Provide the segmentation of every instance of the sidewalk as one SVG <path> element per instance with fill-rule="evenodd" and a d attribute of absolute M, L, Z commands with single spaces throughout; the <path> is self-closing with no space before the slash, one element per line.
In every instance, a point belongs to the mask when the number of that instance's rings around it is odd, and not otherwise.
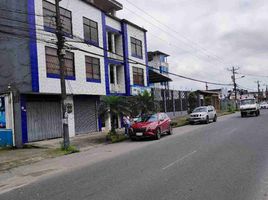
<path fill-rule="evenodd" d="M 62 137 L 58 139 L 46 140 L 44 141 L 29 143 L 22 149 L 0 149 L 0 177 L 3 172 L 19 166 L 27 165 L 35 163 L 45 159 L 58 157 L 64 155 L 64 152 L 60 151 L 62 141 Z M 92 133 L 78 136 L 71 138 L 71 145 L 75 146 L 80 152 L 86 151 L 100 146 L 110 144 L 106 139 L 107 132 L 95 132 L 97 133 Z"/>

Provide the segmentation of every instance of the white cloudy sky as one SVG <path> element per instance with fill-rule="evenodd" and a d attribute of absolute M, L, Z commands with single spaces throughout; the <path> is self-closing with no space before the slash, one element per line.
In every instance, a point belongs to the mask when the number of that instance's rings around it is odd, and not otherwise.
<path fill-rule="evenodd" d="M 169 54 L 170 71 L 184 75 L 208 81 L 231 83 L 230 73 L 226 70 L 233 65 L 240 67 L 239 73 L 259 75 L 268 75 L 268 0 L 164 0 L 134 0 L 118 0 L 124 5 L 124 10 L 118 13 L 119 18 L 125 18 L 143 27 L 148 30 L 148 46 L 149 50 L 158 50 L 163 51 Z M 239 80 L 238 84 L 251 90 L 257 88 L 255 81 L 260 80 L 263 89 L 268 82 L 268 77 L 259 77 L 248 76 Z M 188 81 L 172 77 L 174 81 L 172 88 L 180 89 L 205 89 L 205 85 Z M 144 10 L 159 21 L 163 22 L 164 26 L 160 24 L 152 18 L 132 5 L 133 3 L 138 7 Z M 218 88 L 218 86 L 210 86 L 210 88 Z"/>

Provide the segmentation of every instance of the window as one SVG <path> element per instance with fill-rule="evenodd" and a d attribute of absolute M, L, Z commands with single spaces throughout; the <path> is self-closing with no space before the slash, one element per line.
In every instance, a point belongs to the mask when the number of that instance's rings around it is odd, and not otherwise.
<path fill-rule="evenodd" d="M 131 38 L 131 48 L 132 56 L 142 58 L 142 41 L 139 40 L 132 37 Z"/>
<path fill-rule="evenodd" d="M 112 39 L 112 33 L 108 32 L 108 50 L 109 52 L 113 52 Z"/>
<path fill-rule="evenodd" d="M 100 60 L 97 58 L 92 57 L 88 56 L 84 57 L 86 58 L 86 75 L 87 81 L 98 81 L 98 83 L 101 79 L 100 66 Z"/>
<path fill-rule="evenodd" d="M 59 63 L 57 55 L 57 49 L 49 47 L 47 47 L 45 48 L 46 56 L 46 65 L 47 73 L 48 77 L 52 76 L 58 78 L 56 77 L 60 77 L 60 70 Z M 64 59 L 65 65 L 65 72 L 66 78 L 75 77 L 74 57 L 74 54 L 71 52 L 66 51 L 66 54 Z"/>
<path fill-rule="evenodd" d="M 56 13 L 56 9 L 55 5 L 51 3 L 44 0 L 43 1 L 43 8 L 44 22 L 44 26 L 47 28 L 54 30 L 56 30 L 56 17 L 55 19 Z M 67 10 L 63 8 L 60 8 L 60 12 L 63 28 L 63 32 L 68 34 L 71 35 L 72 35 L 72 16 L 71 11 Z"/>
<path fill-rule="evenodd" d="M 115 79 L 114 68 L 115 66 L 114 65 L 110 65 L 110 82 L 111 84 L 115 84 Z"/>
<path fill-rule="evenodd" d="M 133 81 L 134 85 L 139 85 L 144 86 L 144 70 L 141 68 L 133 67 Z"/>
<path fill-rule="evenodd" d="M 89 42 L 91 42 L 95 44 L 98 44 L 98 23 L 89 19 L 88 19 L 84 17 L 83 19 L 84 33 L 84 39 Z"/>

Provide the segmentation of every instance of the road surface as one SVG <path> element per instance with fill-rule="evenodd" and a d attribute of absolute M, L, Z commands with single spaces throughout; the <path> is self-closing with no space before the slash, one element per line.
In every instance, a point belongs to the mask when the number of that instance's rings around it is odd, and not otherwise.
<path fill-rule="evenodd" d="M 268 112 L 263 110 L 260 117 L 254 117 L 242 118 L 237 114 L 219 119 L 217 123 L 212 123 L 208 125 L 197 125 L 174 129 L 174 135 L 164 137 L 159 141 L 141 141 L 136 144 L 143 143 L 149 144 L 117 156 L 65 173 L 61 173 L 49 178 L 43 179 L 28 185 L 0 195 L 0 199 L 7 200 L 58 200 L 62 199 L 89 200 L 186 200 L 268 200 Z M 186 134 L 180 134 L 181 129 L 187 129 L 192 130 Z"/>

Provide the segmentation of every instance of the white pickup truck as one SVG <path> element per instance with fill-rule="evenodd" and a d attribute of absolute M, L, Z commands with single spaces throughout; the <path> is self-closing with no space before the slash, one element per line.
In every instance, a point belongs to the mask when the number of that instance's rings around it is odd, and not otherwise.
<path fill-rule="evenodd" d="M 245 117 L 249 114 L 255 114 L 255 116 L 259 116 L 260 114 L 260 106 L 256 100 L 255 98 L 245 98 L 247 99 L 242 99 L 241 102 L 240 107 L 241 117 Z"/>

